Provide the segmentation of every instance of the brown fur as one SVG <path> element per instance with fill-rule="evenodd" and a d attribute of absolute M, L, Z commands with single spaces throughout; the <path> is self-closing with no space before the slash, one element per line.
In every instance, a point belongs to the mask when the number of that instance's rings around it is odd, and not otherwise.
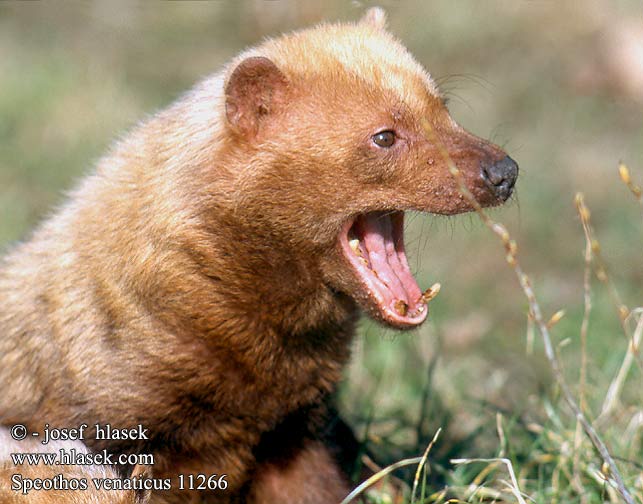
<path fill-rule="evenodd" d="M 338 250 L 337 234 L 348 218 L 371 210 L 417 210 L 448 214 L 470 210 L 450 176 L 436 145 L 426 139 L 421 121 L 425 117 L 460 168 L 472 192 L 485 205 L 499 203 L 480 179 L 480 161 L 499 161 L 506 153 L 460 128 L 450 117 L 430 76 L 386 30 L 382 12 L 369 13 L 361 23 L 325 25 L 269 40 L 234 59 L 223 71 L 206 80 L 122 139 L 70 196 L 66 204 L 2 261 L 0 280 L 0 424 L 23 423 L 37 431 L 46 422 L 59 428 L 98 423 L 127 428 L 141 423 L 150 430 L 150 441 L 86 441 L 91 449 L 109 448 L 113 453 L 155 453 L 154 478 L 173 477 L 180 473 L 228 474 L 229 490 L 208 495 L 208 502 L 328 502 L 348 493 L 348 487 L 318 439 L 325 400 L 334 389 L 349 358 L 358 305 L 378 316 Z M 396 128 L 402 139 L 397 147 L 382 154 L 368 140 L 381 128 Z M 297 425 L 289 439 L 293 446 L 288 457 L 270 435 L 282 425 Z M 154 502 L 196 502 L 206 494 L 178 492 L 154 496 Z"/>

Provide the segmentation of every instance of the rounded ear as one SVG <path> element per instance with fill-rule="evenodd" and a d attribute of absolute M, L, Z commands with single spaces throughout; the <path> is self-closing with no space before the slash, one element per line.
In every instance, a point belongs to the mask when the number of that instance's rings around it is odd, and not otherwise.
<path fill-rule="evenodd" d="M 361 19 L 360 23 L 367 25 L 378 30 L 386 30 L 387 26 L 387 16 L 385 11 L 380 7 L 372 7 L 367 11 Z"/>
<path fill-rule="evenodd" d="M 228 122 L 235 131 L 249 139 L 255 137 L 259 132 L 261 123 L 264 119 L 283 107 L 286 101 L 285 97 L 288 84 L 287 79 L 272 61 L 265 57 L 250 57 L 243 60 L 233 71 L 229 78 L 225 87 L 225 109 Z"/>

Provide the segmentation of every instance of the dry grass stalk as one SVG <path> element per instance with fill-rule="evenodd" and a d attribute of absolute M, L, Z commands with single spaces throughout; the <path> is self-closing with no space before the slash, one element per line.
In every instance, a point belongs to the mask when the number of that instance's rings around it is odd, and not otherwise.
<path fill-rule="evenodd" d="M 526 351 L 527 355 L 532 355 L 533 351 L 535 335 L 535 325 L 531 313 L 527 313 L 527 321 L 526 344 Z"/>
<path fill-rule="evenodd" d="M 501 464 L 505 465 L 509 474 L 511 481 L 506 483 L 509 489 L 518 502 L 520 504 L 527 504 L 520 489 L 517 480 L 511 461 L 506 458 L 494 458 L 488 459 L 484 458 L 482 459 L 452 459 L 450 462 L 455 465 L 467 464 L 479 462 L 490 464 L 488 466 L 495 467 Z"/>
<path fill-rule="evenodd" d="M 596 238 L 591 222 L 591 213 L 585 204 L 583 195 L 578 193 L 575 200 L 578 211 L 586 238 L 590 243 L 593 256 L 595 274 L 598 280 L 606 286 L 613 303 L 615 307 L 624 333 L 629 341 L 631 338 L 627 327 L 626 320 L 630 313 L 629 308 L 624 304 L 609 275 L 605 260 L 602 255 L 600 243 Z"/>
<path fill-rule="evenodd" d="M 638 315 L 638 321 L 624 359 L 618 373 L 609 386 L 602 408 L 599 418 L 607 417 L 617 406 L 626 379 L 630 369 L 638 353 L 643 335 L 643 316 L 640 309 L 632 311 L 632 316 Z"/>
<path fill-rule="evenodd" d="M 616 308 L 622 328 L 628 340 L 628 349 L 620 369 L 615 378 L 611 383 L 602 406 L 597 422 L 602 422 L 608 420 L 611 414 L 616 408 L 628 373 L 635 360 L 643 370 L 639 350 L 641 335 L 640 321 L 632 334 L 628 327 L 628 320 L 632 318 L 637 310 L 631 310 L 622 303 L 619 295 L 609 277 L 606 266 L 601 254 L 601 247 L 594 234 L 590 219 L 590 212 L 584 202 L 583 195 L 578 193 L 575 200 L 578 212 L 581 219 L 586 240 L 586 266 L 592 259 L 593 252 L 597 261 L 596 270 L 596 277 L 607 286 L 612 300 Z M 622 162 L 619 167 L 619 172 L 622 179 L 641 203 L 641 189 L 632 183 L 628 168 Z M 586 296 L 586 315 L 583 320 L 583 325 L 581 329 L 581 337 L 586 336 L 588 311 L 587 299 L 589 290 L 586 268 L 585 288 Z M 587 258 L 587 248 L 590 249 L 590 259 Z M 583 401 L 580 407 L 584 409 Z"/>
<path fill-rule="evenodd" d="M 641 336 L 640 332 L 631 333 L 628 327 L 628 321 L 632 316 L 633 312 L 623 303 L 607 272 L 600 245 L 594 234 L 590 219 L 590 212 L 584 204 L 581 194 L 578 206 L 586 237 L 592 243 L 592 251 L 595 255 L 597 264 L 595 270 L 597 278 L 607 286 L 610 296 L 615 307 L 624 333 L 628 341 L 628 348 L 623 362 L 615 378 L 611 383 L 602 406 L 600 415 L 597 419 L 597 423 L 607 422 L 618 404 L 625 380 L 634 361 L 638 364 L 639 368 L 643 370 L 643 365 L 639 351 Z M 621 163 L 619 170 L 621 178 L 641 203 L 640 188 L 632 183 L 627 167 Z"/>
<path fill-rule="evenodd" d="M 430 141 L 440 149 L 441 154 L 451 173 L 458 185 L 461 193 L 467 200 L 478 214 L 483 223 L 495 234 L 500 238 L 505 248 L 507 262 L 513 269 L 527 299 L 535 323 L 542 337 L 546 357 L 552 370 L 554 377 L 560 388 L 565 401 L 609 469 L 609 479 L 614 485 L 624 501 L 628 504 L 635 504 L 635 500 L 626 486 L 618 468 L 606 445 L 578 405 L 565 379 L 561 369 L 561 365 L 556 355 L 547 324 L 543 317 L 541 309 L 534 292 L 529 278 L 524 272 L 517 259 L 517 244 L 511 237 L 505 226 L 491 219 L 473 196 L 465 184 L 461 173 L 435 134 L 429 122 L 425 120 L 424 125 L 425 131 Z M 621 321 L 625 326 L 625 316 Z M 520 496 L 519 502 L 524 502 Z"/>
<path fill-rule="evenodd" d="M 404 459 L 384 468 L 360 484 L 343 499 L 340 504 L 347 504 L 351 502 L 363 492 L 367 489 L 398 468 L 421 463 L 423 459 L 419 456 L 414 458 Z"/>
<path fill-rule="evenodd" d="M 503 421 L 502 414 L 498 412 L 496 415 L 496 429 L 498 434 L 500 445 L 499 457 L 505 457 L 506 453 L 507 444 L 507 440 L 505 435 L 503 426 L 502 421 Z"/>
<path fill-rule="evenodd" d="M 641 208 L 643 217 L 643 192 L 640 186 L 639 186 L 632 181 L 629 169 L 623 162 L 620 162 L 618 167 L 621 180 L 625 183 L 628 188 L 632 193 L 637 200 Z"/>
<path fill-rule="evenodd" d="M 438 438 L 441 432 L 441 428 L 438 428 L 434 436 L 429 444 L 426 449 L 417 468 L 415 476 L 413 485 L 412 492 L 411 504 L 415 503 L 416 499 L 416 494 L 419 481 L 422 470 L 425 466 L 428 456 L 431 450 Z"/>
<path fill-rule="evenodd" d="M 586 209 L 582 193 L 577 193 L 575 200 L 576 206 L 580 215 L 586 242 L 584 257 L 585 264 L 583 281 L 584 291 L 584 308 L 583 317 L 580 330 L 581 350 L 581 365 L 579 387 L 579 403 L 580 407 L 584 412 L 586 409 L 585 389 L 586 381 L 587 357 L 587 338 L 589 323 L 589 319 L 592 308 L 591 293 L 591 275 L 593 255 L 592 252 L 592 239 L 588 216 L 583 209 Z M 582 217 L 587 216 L 587 218 Z"/>
<path fill-rule="evenodd" d="M 582 412 L 587 411 L 587 407 L 585 394 L 586 382 L 587 358 L 587 338 L 590 314 L 592 309 L 591 292 L 591 282 L 592 260 L 593 260 L 591 231 L 589 225 L 588 213 L 583 210 L 585 207 L 582 193 L 577 193 L 575 200 L 576 207 L 581 218 L 585 238 L 584 269 L 583 283 L 584 295 L 584 308 L 583 317 L 580 330 L 581 354 L 581 363 L 579 383 L 579 406 Z M 580 452 L 582 440 L 582 425 L 577 421 L 574 440 L 573 477 L 572 481 L 581 498 L 581 502 L 585 502 L 586 498 L 582 488 L 580 469 Z"/>

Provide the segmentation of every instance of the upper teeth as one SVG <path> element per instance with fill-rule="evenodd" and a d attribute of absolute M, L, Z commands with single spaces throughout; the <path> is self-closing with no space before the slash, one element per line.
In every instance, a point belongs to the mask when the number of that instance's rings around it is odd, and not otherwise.
<path fill-rule="evenodd" d="M 406 316 L 408 311 L 408 305 L 405 301 L 401 300 L 397 300 L 394 305 L 395 310 L 402 316 Z"/>
<path fill-rule="evenodd" d="M 368 262 L 364 256 L 360 247 L 360 244 L 359 239 L 356 238 L 354 239 L 349 240 L 349 246 L 352 250 L 358 257 L 361 262 L 365 265 L 370 267 Z"/>

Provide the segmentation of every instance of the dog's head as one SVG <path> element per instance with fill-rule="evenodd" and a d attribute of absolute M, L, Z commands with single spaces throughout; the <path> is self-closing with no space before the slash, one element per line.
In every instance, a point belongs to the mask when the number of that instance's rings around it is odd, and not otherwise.
<path fill-rule="evenodd" d="M 246 221 L 253 220 L 275 237 L 274 247 L 291 247 L 294 255 L 307 254 L 317 258 L 322 281 L 335 290 L 348 294 L 377 319 L 399 328 L 415 327 L 427 317 L 426 300 L 409 269 L 404 249 L 404 211 L 412 210 L 440 214 L 453 214 L 472 210 L 470 202 L 463 197 L 447 166 L 450 160 L 459 168 L 467 188 L 482 206 L 501 205 L 511 194 L 519 171 L 516 163 L 499 147 L 465 131 L 452 120 L 437 86 L 426 71 L 386 29 L 383 11 L 374 9 L 356 24 L 325 25 L 276 38 L 240 57 L 231 67 L 225 83 L 225 110 L 229 153 L 245 158 L 244 167 L 236 176 L 236 198 Z"/>

